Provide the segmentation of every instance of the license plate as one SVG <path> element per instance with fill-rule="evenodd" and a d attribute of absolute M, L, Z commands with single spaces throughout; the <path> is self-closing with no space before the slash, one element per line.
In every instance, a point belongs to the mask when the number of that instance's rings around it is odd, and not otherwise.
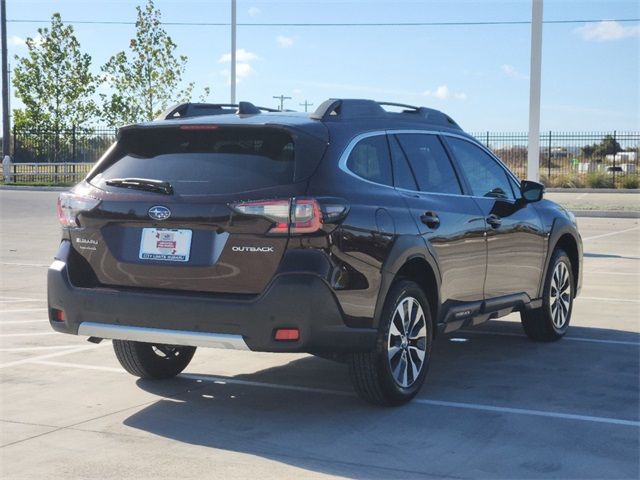
<path fill-rule="evenodd" d="M 190 256 L 190 252 L 192 235 L 192 231 L 184 229 L 167 229 L 143 228 L 139 254 L 139 258 L 145 260 L 153 260 L 179 262 L 187 262 Z"/>

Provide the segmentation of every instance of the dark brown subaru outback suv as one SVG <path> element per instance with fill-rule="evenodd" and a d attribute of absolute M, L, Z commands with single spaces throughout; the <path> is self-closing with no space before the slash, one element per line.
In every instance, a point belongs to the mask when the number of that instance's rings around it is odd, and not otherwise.
<path fill-rule="evenodd" d="M 122 367 L 138 377 L 159 379 L 176 376 L 187 366 L 199 346 L 275 352 L 305 352 L 346 361 L 358 395 L 378 404 L 400 404 L 414 397 L 425 380 L 435 335 L 519 311 L 526 334 L 534 340 L 549 341 L 561 338 L 568 329 L 574 299 L 581 287 L 582 245 L 573 215 L 543 197 L 543 185 L 518 179 L 503 163 L 445 114 L 432 109 L 364 100 L 330 99 L 314 113 L 265 112 L 246 102 L 236 108 L 190 105 L 172 110 L 167 119 L 120 128 L 116 143 L 104 154 L 84 181 L 59 197 L 58 213 L 64 230 L 60 248 L 48 272 L 49 323 L 59 332 L 87 336 L 92 342 L 110 338 Z"/>

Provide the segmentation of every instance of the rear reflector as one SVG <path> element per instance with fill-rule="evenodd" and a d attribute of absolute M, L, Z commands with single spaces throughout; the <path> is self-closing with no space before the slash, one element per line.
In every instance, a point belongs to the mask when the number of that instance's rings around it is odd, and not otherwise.
<path fill-rule="evenodd" d="M 63 310 L 53 309 L 53 317 L 55 321 L 62 322 L 66 321 L 66 316 Z"/>
<path fill-rule="evenodd" d="M 298 329 L 284 328 L 276 329 L 274 337 L 276 341 L 297 341 L 300 337 Z"/>

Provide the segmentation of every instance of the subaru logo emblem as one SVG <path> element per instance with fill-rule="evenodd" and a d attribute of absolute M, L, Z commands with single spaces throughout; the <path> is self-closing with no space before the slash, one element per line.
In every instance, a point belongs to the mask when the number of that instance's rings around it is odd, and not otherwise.
<path fill-rule="evenodd" d="M 148 211 L 148 216 L 155 220 L 164 220 L 168 219 L 171 215 L 171 211 L 167 207 L 161 206 L 152 206 Z"/>

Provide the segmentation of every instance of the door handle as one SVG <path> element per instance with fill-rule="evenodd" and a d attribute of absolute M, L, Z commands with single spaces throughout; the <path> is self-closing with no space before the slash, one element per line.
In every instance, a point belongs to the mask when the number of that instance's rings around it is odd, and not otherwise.
<path fill-rule="evenodd" d="M 431 211 L 426 211 L 420 218 L 421 222 L 431 228 L 437 228 L 440 224 L 440 220 L 438 216 L 435 212 Z"/>
<path fill-rule="evenodd" d="M 487 222 L 491 227 L 496 228 L 500 227 L 502 222 L 501 218 L 494 214 L 490 214 L 486 219 Z"/>

